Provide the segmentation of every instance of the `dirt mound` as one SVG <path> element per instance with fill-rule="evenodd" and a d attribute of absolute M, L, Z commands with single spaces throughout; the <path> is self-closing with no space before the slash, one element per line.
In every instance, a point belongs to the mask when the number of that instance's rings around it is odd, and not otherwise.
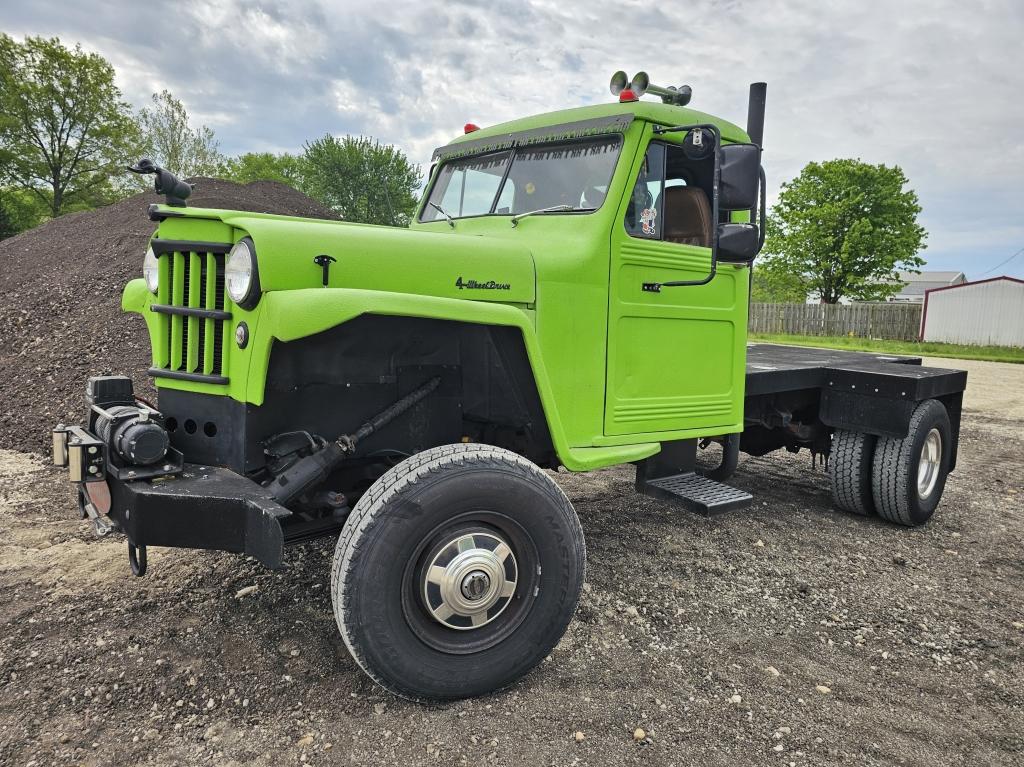
<path fill-rule="evenodd" d="M 122 313 L 119 300 L 125 282 L 141 275 L 142 255 L 156 225 L 147 218 L 147 207 L 161 199 L 151 192 L 144 192 L 98 210 L 66 215 L 0 243 L 0 447 L 26 451 L 48 451 L 50 429 L 59 421 L 79 421 L 82 417 L 82 395 L 88 375 L 120 373 L 135 375 L 136 391 L 143 396 L 153 396 L 152 382 L 143 373 L 150 363 L 150 346 L 141 317 Z M 189 206 L 264 212 L 318 218 L 335 218 L 328 210 L 293 188 L 272 181 L 242 185 L 220 180 L 199 178 Z"/>

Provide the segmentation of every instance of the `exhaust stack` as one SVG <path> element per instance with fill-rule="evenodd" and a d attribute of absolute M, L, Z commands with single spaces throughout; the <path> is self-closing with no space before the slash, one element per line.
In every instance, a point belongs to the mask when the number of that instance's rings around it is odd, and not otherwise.
<path fill-rule="evenodd" d="M 766 97 L 766 90 L 767 86 L 765 82 L 758 82 L 750 84 L 746 131 L 752 143 L 756 144 L 761 148 L 763 141 Z"/>

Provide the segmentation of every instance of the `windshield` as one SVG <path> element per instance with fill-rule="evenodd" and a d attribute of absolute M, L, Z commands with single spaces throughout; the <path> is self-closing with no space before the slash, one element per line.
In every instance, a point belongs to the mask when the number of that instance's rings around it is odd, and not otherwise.
<path fill-rule="evenodd" d="M 520 148 L 452 160 L 441 167 L 420 217 L 423 222 L 442 220 L 446 215 L 456 218 L 493 214 L 516 215 L 556 206 L 570 206 L 566 210 L 596 210 L 603 203 L 621 146 L 618 135 Z"/>

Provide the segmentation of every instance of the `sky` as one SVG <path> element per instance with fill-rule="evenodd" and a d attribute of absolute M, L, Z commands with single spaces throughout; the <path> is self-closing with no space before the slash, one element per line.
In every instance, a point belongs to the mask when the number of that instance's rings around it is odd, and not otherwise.
<path fill-rule="evenodd" d="M 432 150 L 460 133 L 465 122 L 488 125 L 526 115 L 611 100 L 607 84 L 613 70 L 648 71 L 653 84 L 693 86 L 692 107 L 744 125 L 748 84 L 759 79 L 768 83 L 764 157 L 771 203 L 781 183 L 794 177 L 807 162 L 848 156 L 902 167 L 920 199 L 927 240 L 925 269 L 961 270 L 971 279 L 1006 274 L 1024 278 L 1024 252 L 1000 266 L 1024 246 L 1024 4 L 1017 0 L 777 0 L 773 2 L 699 0 L 650 3 L 598 0 L 356 2 L 320 0 L 179 0 L 156 3 L 133 0 L 0 0 L 0 30 L 14 36 L 55 36 L 101 54 L 113 64 L 125 99 L 137 107 L 165 87 L 184 103 L 194 121 L 213 128 L 224 153 L 300 150 L 304 142 L 327 133 L 368 135 L 398 146 L 426 168 Z"/>

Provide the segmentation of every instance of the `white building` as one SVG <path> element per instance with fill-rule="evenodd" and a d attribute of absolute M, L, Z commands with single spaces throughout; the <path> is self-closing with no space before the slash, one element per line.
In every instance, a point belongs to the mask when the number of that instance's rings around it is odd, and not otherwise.
<path fill-rule="evenodd" d="M 900 292 L 888 298 L 888 302 L 915 303 L 923 303 L 926 291 L 967 283 L 966 277 L 963 272 L 955 271 L 923 271 L 919 273 L 899 271 L 897 280 L 903 284 Z"/>
<path fill-rule="evenodd" d="M 906 303 L 923 303 L 925 294 L 928 290 L 967 283 L 966 277 L 963 272 L 955 271 L 926 271 L 918 273 L 906 271 L 899 271 L 897 279 L 892 282 L 902 284 L 900 291 L 886 299 L 887 302 Z M 820 304 L 820 295 L 811 292 L 806 299 L 807 304 Z M 840 304 L 849 304 L 858 302 L 846 297 L 839 299 Z"/>
<path fill-rule="evenodd" d="M 921 322 L 921 340 L 964 344 L 1024 347 L 1024 280 L 1005 276 L 980 281 L 936 288 L 926 291 Z"/>

